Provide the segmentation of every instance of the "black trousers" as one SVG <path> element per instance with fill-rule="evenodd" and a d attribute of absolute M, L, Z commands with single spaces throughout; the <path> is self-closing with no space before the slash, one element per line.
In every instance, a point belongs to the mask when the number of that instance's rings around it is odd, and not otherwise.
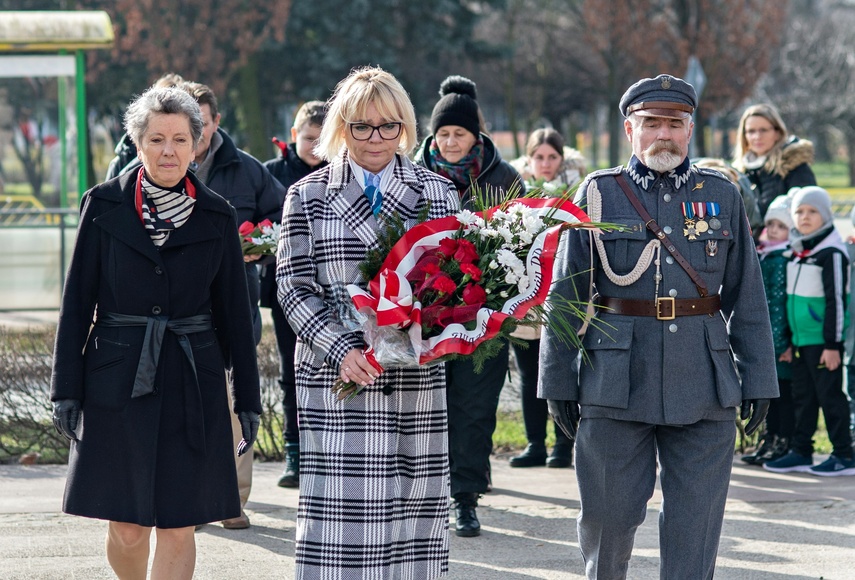
<path fill-rule="evenodd" d="M 537 389 L 540 339 L 527 341 L 529 348 L 512 345 L 519 373 L 522 413 L 526 436 L 529 443 L 540 444 L 544 443 L 547 435 L 547 424 L 550 423 L 547 402 L 537 397 Z M 572 445 L 562 430 L 553 423 L 557 445 Z"/>
<path fill-rule="evenodd" d="M 849 407 L 847 398 L 843 391 L 843 365 L 832 371 L 818 367 L 824 345 L 797 347 L 794 359 L 792 387 L 795 410 L 795 430 L 790 448 L 802 455 L 811 455 L 813 451 L 813 436 L 817 428 L 819 410 L 821 407 L 824 416 L 829 438 L 833 446 L 833 454 L 846 458 L 852 457 L 853 453 L 849 428 Z"/>
<path fill-rule="evenodd" d="M 286 445 L 291 444 L 299 445 L 299 432 L 297 410 L 297 401 L 295 371 L 295 350 L 297 337 L 287 320 L 281 308 L 277 303 L 270 307 L 279 355 L 280 365 L 279 383 L 283 393 L 284 424 L 283 429 L 283 438 Z"/>
<path fill-rule="evenodd" d="M 771 400 L 769 410 L 766 419 L 766 431 L 771 434 L 788 438 L 792 437 L 795 427 L 795 411 L 792 392 L 792 381 L 788 379 L 782 379 L 778 378 L 780 397 Z"/>
<path fill-rule="evenodd" d="M 461 493 L 486 493 L 490 480 L 490 455 L 492 451 L 492 438 L 496 425 L 496 416 L 500 395 L 508 370 L 509 346 L 505 343 L 500 353 L 485 364 L 482 373 L 476 373 L 470 359 L 457 360 L 446 363 L 449 452 L 452 496 Z"/>

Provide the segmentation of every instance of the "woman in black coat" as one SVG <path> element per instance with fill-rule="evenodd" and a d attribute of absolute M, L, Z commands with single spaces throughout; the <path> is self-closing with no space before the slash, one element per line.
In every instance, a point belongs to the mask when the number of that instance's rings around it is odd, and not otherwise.
<path fill-rule="evenodd" d="M 480 535 L 480 525 L 475 510 L 479 496 L 490 488 L 490 456 L 500 393 L 508 371 L 509 349 L 505 344 L 499 354 L 487 364 L 481 373 L 475 373 L 471 359 L 461 359 L 446 363 L 451 489 L 456 511 L 456 536 L 470 537 Z M 415 162 L 451 180 L 457 188 L 462 208 L 472 210 L 474 203 L 471 183 L 475 183 L 490 205 L 498 204 L 515 188 L 522 193 L 522 181 L 517 171 L 503 159 L 490 138 L 482 132 L 482 117 L 478 104 L 475 84 L 465 77 L 450 76 L 440 86 L 440 99 L 434 107 L 431 118 L 431 132 L 416 155 Z"/>
<path fill-rule="evenodd" d="M 786 125 L 776 108 L 769 104 L 755 104 L 745 110 L 738 125 L 733 165 L 739 171 L 746 174 L 754 188 L 762 219 L 772 201 L 780 195 L 786 195 L 791 188 L 816 185 L 816 178 L 810 166 L 814 159 L 814 149 L 812 143 L 789 134 Z"/>
<path fill-rule="evenodd" d="M 192 578 L 195 562 L 194 525 L 239 516 L 240 510 L 225 380 L 227 368 L 234 374 L 235 411 L 240 417 L 244 440 L 237 451 L 241 454 L 255 439 L 261 405 L 248 293 L 234 210 L 187 171 L 203 128 L 199 106 L 189 94 L 176 88 L 151 88 L 131 104 L 125 116 L 126 130 L 137 147 L 144 167 L 92 188 L 84 195 L 77 238 L 63 296 L 56 341 L 51 396 L 56 427 L 72 441 L 63 512 L 108 520 L 107 558 L 119 578 L 146 577 L 151 527 L 157 530 L 157 545 L 152 566 L 152 578 Z"/>

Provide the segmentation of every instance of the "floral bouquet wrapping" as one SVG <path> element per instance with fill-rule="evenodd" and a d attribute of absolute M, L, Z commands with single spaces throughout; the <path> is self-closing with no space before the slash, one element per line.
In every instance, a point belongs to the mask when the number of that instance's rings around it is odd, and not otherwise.
<path fill-rule="evenodd" d="M 464 210 L 454 216 L 426 221 L 402 233 L 383 261 L 378 273 L 369 279 L 367 290 L 353 284 L 347 287 L 354 306 L 361 316 L 366 349 L 364 355 L 378 369 L 432 364 L 463 356 L 472 356 L 477 370 L 502 347 L 500 339 L 507 339 L 519 324 L 536 325 L 541 323 L 542 307 L 551 286 L 555 254 L 562 228 L 591 225 L 588 216 L 566 198 L 523 197 L 510 200 L 484 211 L 474 212 Z M 362 388 L 356 383 L 337 380 L 333 388 L 341 400 L 355 396 Z"/>
<path fill-rule="evenodd" d="M 244 255 L 273 255 L 276 253 L 280 230 L 280 225 L 273 223 L 269 220 L 265 219 L 256 225 L 248 221 L 243 222 L 239 227 L 238 231 L 241 238 L 241 245 Z"/>

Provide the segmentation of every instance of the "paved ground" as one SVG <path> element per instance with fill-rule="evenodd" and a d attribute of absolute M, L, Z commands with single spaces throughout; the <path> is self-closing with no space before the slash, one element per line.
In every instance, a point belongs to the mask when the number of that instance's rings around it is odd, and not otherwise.
<path fill-rule="evenodd" d="M 735 464 L 716 574 L 716 580 L 852 580 L 855 576 L 855 477 L 819 478 L 805 474 L 779 475 Z M 480 538 L 451 538 L 450 578 L 470 580 L 583 579 L 583 564 L 578 548 L 574 519 L 580 510 L 573 469 L 510 469 L 504 456 L 493 459 L 494 491 L 483 498 L 478 512 L 485 530 Z M 113 577 L 104 557 L 105 522 L 63 515 L 60 510 L 66 467 L 0 465 L 0 577 L 6 580 L 73 579 L 89 580 Z M 292 579 L 297 491 L 274 486 L 283 464 L 257 462 L 252 496 L 247 511 L 254 525 L 249 530 L 229 531 L 214 523 L 197 531 L 198 559 L 196 579 Z M 650 504 L 647 518 L 639 531 L 628 577 L 639 580 L 658 579 L 657 513 L 661 498 L 657 492 Z"/>

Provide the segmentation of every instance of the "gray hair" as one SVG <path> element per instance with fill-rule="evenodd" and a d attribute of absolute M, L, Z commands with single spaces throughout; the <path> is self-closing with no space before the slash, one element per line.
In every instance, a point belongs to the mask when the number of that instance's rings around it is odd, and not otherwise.
<path fill-rule="evenodd" d="M 129 106 L 124 116 L 125 130 L 135 145 L 139 147 L 153 114 L 180 114 L 188 118 L 194 146 L 199 142 L 202 136 L 203 124 L 200 107 L 194 98 L 181 88 L 171 87 L 151 87 L 133 101 Z"/>

